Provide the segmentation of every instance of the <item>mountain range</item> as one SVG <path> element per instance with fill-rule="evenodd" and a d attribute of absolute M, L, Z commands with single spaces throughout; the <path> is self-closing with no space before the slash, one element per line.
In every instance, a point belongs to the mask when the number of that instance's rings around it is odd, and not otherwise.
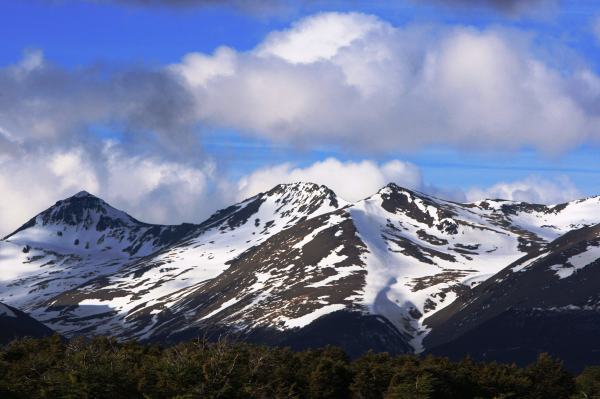
<path fill-rule="evenodd" d="M 428 353 L 525 363 L 544 350 L 565 359 L 571 369 L 598 362 L 600 322 L 600 277 L 600 196 L 552 206 L 505 200 L 484 200 L 471 203 L 452 202 L 390 184 L 368 198 L 350 204 L 327 187 L 309 183 L 283 184 L 219 211 L 202 223 L 167 226 L 143 223 L 85 191 L 60 201 L 0 241 L 0 300 L 9 311 L 19 309 L 65 337 L 98 335 L 168 344 L 195 337 L 230 337 L 271 345 L 284 345 L 299 349 L 330 344 L 342 346 L 352 357 L 370 349 L 395 353 Z"/>

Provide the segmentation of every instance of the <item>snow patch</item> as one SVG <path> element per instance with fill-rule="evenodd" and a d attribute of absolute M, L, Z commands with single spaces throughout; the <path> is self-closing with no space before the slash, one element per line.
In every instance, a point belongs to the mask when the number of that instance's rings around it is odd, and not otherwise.
<path fill-rule="evenodd" d="M 300 328 L 305 326 L 311 323 L 317 319 L 327 314 L 344 309 L 346 306 L 342 304 L 330 304 L 317 309 L 311 313 L 302 316 L 297 318 L 291 319 L 283 319 L 286 328 Z"/>
<path fill-rule="evenodd" d="M 567 260 L 565 264 L 561 265 L 560 264 L 551 266 L 550 269 L 556 272 L 556 275 L 561 279 L 567 278 L 571 276 L 579 270 L 597 261 L 600 257 L 600 247 L 596 246 L 588 246 L 585 251 L 577 255 L 572 256 Z"/>
<path fill-rule="evenodd" d="M 543 252 L 543 253 L 518 265 L 513 267 L 511 270 L 514 272 L 517 272 L 522 271 L 532 265 L 540 259 L 547 255 L 547 252 Z"/>
<path fill-rule="evenodd" d="M 199 319 L 202 320 L 207 319 L 219 313 L 225 309 L 231 306 L 240 301 L 240 299 L 238 298 L 233 298 L 221 304 L 218 308 L 206 315 Z"/>
<path fill-rule="evenodd" d="M 17 316 L 10 308 L 5 305 L 0 303 L 0 316 L 4 316 L 14 318 L 18 317 Z"/>

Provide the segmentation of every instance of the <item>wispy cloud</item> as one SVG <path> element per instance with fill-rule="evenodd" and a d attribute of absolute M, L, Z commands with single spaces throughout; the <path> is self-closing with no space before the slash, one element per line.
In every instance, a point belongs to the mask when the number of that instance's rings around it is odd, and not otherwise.
<path fill-rule="evenodd" d="M 598 45 L 600 45 L 600 15 L 596 15 L 593 19 L 591 25 L 591 31 L 595 38 Z"/>
<path fill-rule="evenodd" d="M 271 16 L 289 12 L 291 10 L 300 6 L 304 3 L 310 4 L 311 0 L 300 1 L 288 0 L 70 0 L 73 1 L 80 1 L 101 4 L 108 4 L 131 7 L 155 9 L 162 9 L 185 10 L 200 8 L 225 7 L 242 12 L 258 16 Z"/>
<path fill-rule="evenodd" d="M 529 13 L 537 11 L 545 12 L 555 10 L 560 4 L 560 0 L 412 0 L 416 3 L 421 3 L 436 4 L 448 7 L 458 8 L 462 10 L 487 8 L 493 10 L 495 10 L 510 16 L 517 16 L 525 13 Z"/>
<path fill-rule="evenodd" d="M 130 6 L 150 8 L 185 8 L 223 6 L 248 11 L 269 11 L 302 7 L 318 4 L 315 0 L 78 0 L 82 1 Z M 501 12 L 508 15 L 517 15 L 534 10 L 543 10 L 554 9 L 560 4 L 560 0 L 404 0 L 419 4 L 439 5 L 452 8 L 467 9 L 487 8 Z M 403 1 L 390 0 L 381 2 L 385 7 L 402 6 Z M 331 0 L 328 4 L 340 6 L 348 5 L 346 0 Z"/>
<path fill-rule="evenodd" d="M 567 202 L 582 197 L 582 194 L 572 181 L 566 176 L 559 176 L 553 179 L 543 178 L 535 175 L 531 175 L 523 179 L 514 181 L 504 182 L 500 182 L 488 187 L 482 188 L 472 188 L 467 191 L 466 195 L 469 200 L 474 201 L 484 199 L 502 199 L 529 202 L 530 203 L 555 204 Z"/>

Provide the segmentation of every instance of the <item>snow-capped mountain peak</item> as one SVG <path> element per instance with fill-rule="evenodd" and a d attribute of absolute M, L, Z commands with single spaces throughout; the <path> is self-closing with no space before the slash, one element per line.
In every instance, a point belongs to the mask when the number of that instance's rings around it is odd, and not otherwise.
<path fill-rule="evenodd" d="M 127 257 L 135 255 L 139 256 L 146 255 L 172 243 L 195 228 L 195 225 L 184 224 L 176 226 L 161 226 L 140 222 L 125 212 L 115 208 L 103 200 L 85 191 L 81 191 L 71 197 L 58 201 L 52 206 L 37 215 L 3 240 L 8 243 L 23 246 L 27 252 L 31 248 L 67 255 L 77 254 L 77 256 L 99 256 L 92 254 L 103 253 L 101 257 L 112 256 Z"/>
<path fill-rule="evenodd" d="M 48 229 L 69 230 L 89 230 L 94 229 L 101 232 L 111 228 L 130 227 L 139 227 L 148 225 L 136 220 L 124 212 L 114 208 L 101 199 L 85 191 L 81 191 L 73 196 L 57 202 L 51 207 L 40 213 L 7 237 L 7 239 L 14 237 L 27 230 L 35 227 Z"/>
<path fill-rule="evenodd" d="M 93 195 L 88 192 L 84 190 L 83 190 L 72 196 L 75 198 L 90 197 L 94 197 Z"/>
<path fill-rule="evenodd" d="M 129 338 L 174 341 L 210 331 L 242 333 L 260 341 L 289 340 L 307 331 L 339 334 L 358 345 L 352 331 L 369 326 L 364 336 L 381 336 L 380 349 L 396 351 L 423 350 L 422 341 L 429 331 L 423 320 L 432 316 L 518 260 L 548 251 L 553 240 L 571 230 L 600 223 L 600 200 L 590 199 L 552 206 L 497 200 L 488 200 L 464 204 L 448 201 L 390 183 L 371 196 L 355 203 L 345 202 L 326 186 L 302 182 L 280 185 L 216 212 L 203 223 L 174 226 L 150 225 L 137 220 L 85 191 L 59 202 L 37 216 L 5 240 L 0 240 L 0 300 L 34 314 L 68 337 L 83 331 Z M 577 259 L 566 266 L 551 266 L 563 275 L 585 269 Z M 344 323 L 344 333 L 334 325 Z"/>
<path fill-rule="evenodd" d="M 279 207 L 280 211 L 285 212 L 289 212 L 293 210 L 306 216 L 313 216 L 338 209 L 348 204 L 347 202 L 339 198 L 332 190 L 325 186 L 313 183 L 295 182 L 297 183 L 281 184 L 276 186 L 264 194 L 264 198 L 273 198 L 275 202 Z"/>

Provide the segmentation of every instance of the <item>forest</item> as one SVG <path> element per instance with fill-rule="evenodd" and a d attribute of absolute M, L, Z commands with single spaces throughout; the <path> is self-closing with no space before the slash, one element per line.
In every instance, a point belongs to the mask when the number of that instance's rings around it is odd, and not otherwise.
<path fill-rule="evenodd" d="M 357 359 L 351 359 L 340 349 L 333 347 L 295 352 L 286 348 L 274 348 L 224 340 L 213 342 L 199 339 L 168 347 L 132 342 L 119 342 L 112 338 L 100 337 L 89 339 L 78 338 L 66 341 L 57 336 L 46 338 L 16 340 L 0 349 L 0 399 L 63 398 L 139 398 L 143 399 L 158 398 L 188 399 L 203 398 L 282 398 L 431 399 L 502 398 L 549 399 L 600 398 L 600 367 L 588 367 L 577 376 L 565 370 L 560 360 L 541 353 L 536 361 L 525 367 L 508 364 L 474 362 L 468 358 L 455 362 L 440 357 L 407 355 L 391 356 L 385 353 L 368 353 Z"/>

